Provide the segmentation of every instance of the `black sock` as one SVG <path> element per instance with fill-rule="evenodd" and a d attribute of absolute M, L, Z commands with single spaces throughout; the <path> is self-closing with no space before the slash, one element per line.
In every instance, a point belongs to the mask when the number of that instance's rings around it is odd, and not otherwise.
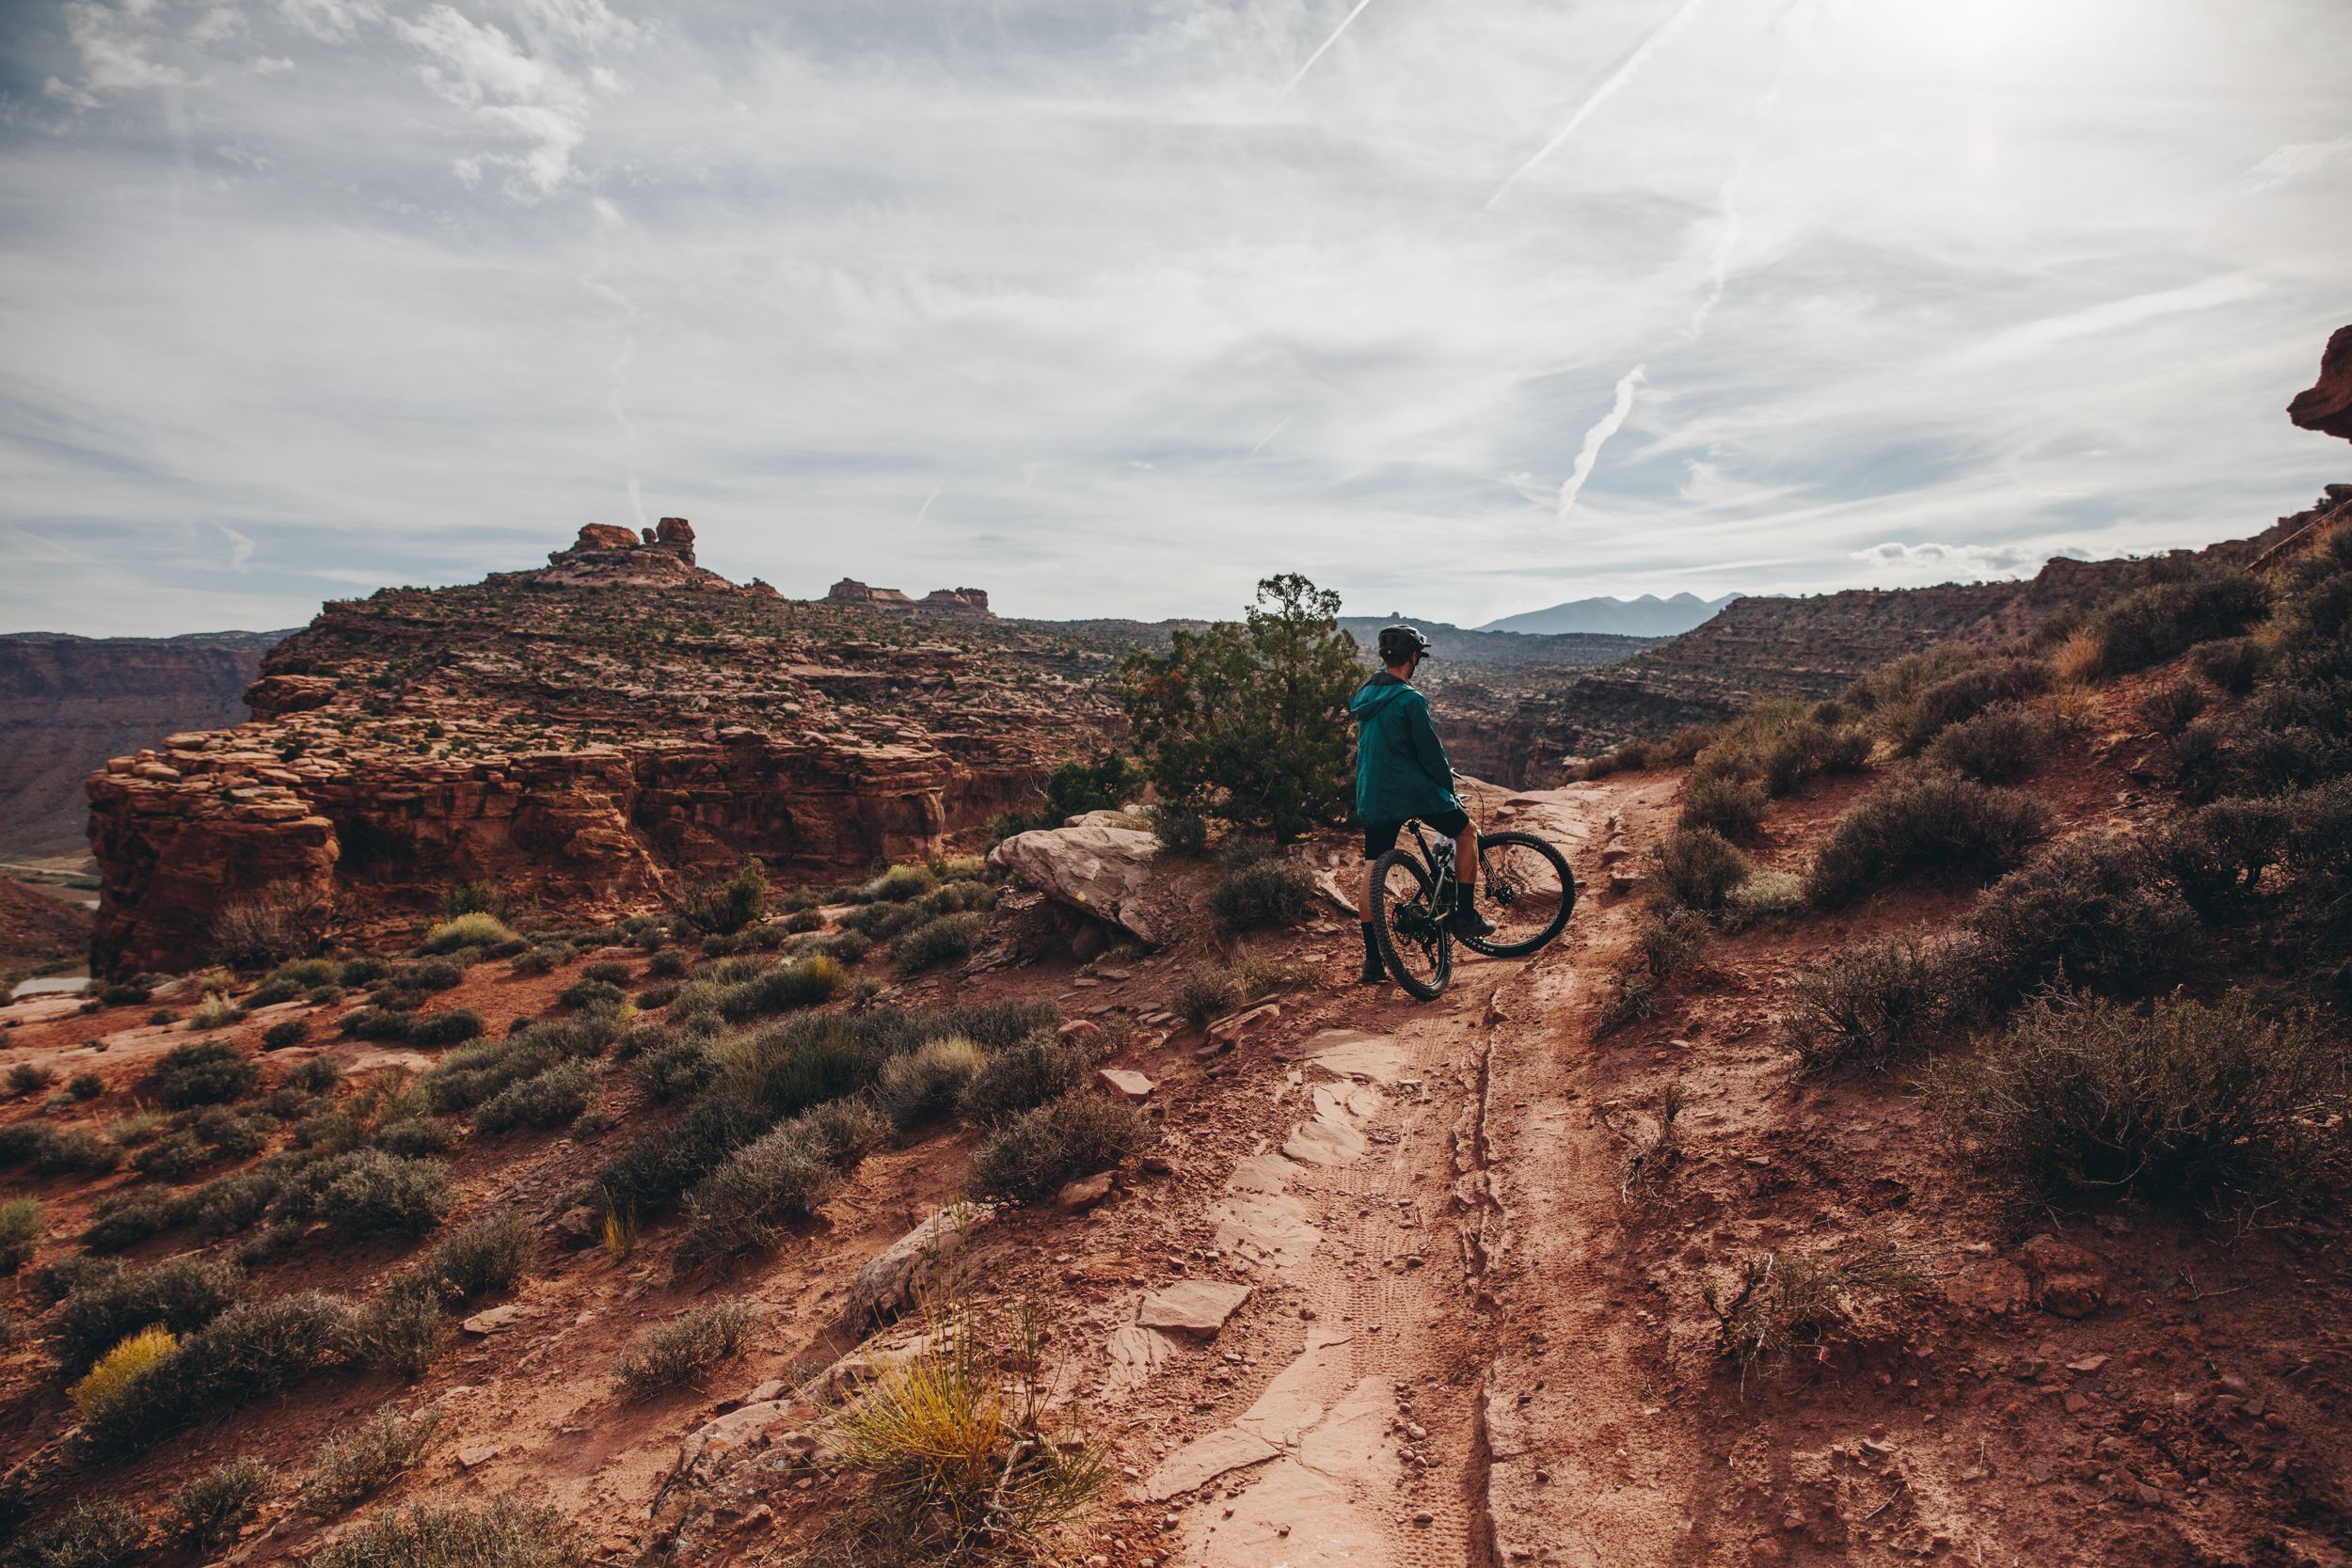
<path fill-rule="evenodd" d="M 1474 911 L 1474 884 L 1457 884 L 1457 911 L 1466 913 Z"/>
<path fill-rule="evenodd" d="M 1360 924 L 1360 928 L 1367 963 L 1377 962 L 1379 958 L 1374 926 L 1368 922 Z"/>

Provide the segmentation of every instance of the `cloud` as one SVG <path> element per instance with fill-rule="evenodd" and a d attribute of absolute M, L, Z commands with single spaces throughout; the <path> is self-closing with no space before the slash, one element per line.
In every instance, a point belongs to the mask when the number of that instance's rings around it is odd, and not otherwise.
<path fill-rule="evenodd" d="M 530 197 L 545 198 L 571 179 L 571 156 L 587 136 L 588 93 L 575 78 L 550 62 L 529 55 L 500 27 L 473 21 L 450 6 L 437 3 L 417 19 L 395 19 L 394 32 L 429 57 L 420 71 L 427 86 L 446 101 L 467 111 L 473 122 L 525 147 L 520 153 L 470 154 L 456 161 L 461 176 L 469 185 L 486 164 L 516 168 L 522 179 L 510 189 Z M 535 7 L 532 13 L 544 28 L 553 14 L 561 24 L 550 29 L 577 39 L 587 25 L 576 12 L 604 8 L 551 6 Z"/>
<path fill-rule="evenodd" d="M 386 19 L 385 9 L 374 0 L 275 0 L 277 11 L 284 20 L 312 39 L 329 42 L 341 42 L 356 38 L 363 26 L 382 24 Z"/>
<path fill-rule="evenodd" d="M 2352 133 L 2323 142 L 2304 142 L 2281 146 L 2269 152 L 2249 171 L 2247 182 L 2249 188 L 2258 191 L 2273 190 L 2318 177 L 2333 166 L 2352 163 Z"/>
<path fill-rule="evenodd" d="M 1564 521 L 1570 515 L 1606 442 L 1620 430 L 1630 414 L 1638 389 L 1645 376 L 1645 366 L 1637 363 L 1616 381 L 1611 408 L 1586 431 L 1570 475 L 1558 490 L 1557 515 Z"/>
<path fill-rule="evenodd" d="M 1491 210 L 1516 182 L 1558 150 L 1594 114 L 1637 74 L 1657 48 L 1677 33 L 1697 8 L 1702 0 L 1680 0 L 1660 24 L 1636 43 L 1545 144 L 1509 174 L 1487 199 L 1486 206 Z"/>
<path fill-rule="evenodd" d="M 161 42 L 151 5 L 130 0 L 119 8 L 94 0 L 75 0 L 62 8 L 67 33 L 79 55 L 84 92 L 121 91 L 181 85 L 189 79 L 181 69 L 151 57 Z"/>
<path fill-rule="evenodd" d="M 1895 568 L 1958 578 L 1978 579 L 2031 576 L 2052 557 L 2089 558 L 2079 546 L 2060 546 L 2057 547 L 1887 542 L 1851 552 L 1851 559 L 1873 568 Z"/>

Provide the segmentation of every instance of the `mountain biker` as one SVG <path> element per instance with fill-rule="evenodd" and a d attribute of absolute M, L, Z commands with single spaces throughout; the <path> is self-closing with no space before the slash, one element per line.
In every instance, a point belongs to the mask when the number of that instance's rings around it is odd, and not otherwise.
<path fill-rule="evenodd" d="M 1385 978 L 1372 923 L 1374 863 L 1395 846 L 1405 822 L 1414 818 L 1455 839 L 1456 905 L 1447 924 L 1454 935 L 1486 936 L 1495 929 L 1472 905 L 1477 857 L 1474 831 L 1454 789 L 1451 764 L 1432 722 L 1425 698 L 1409 684 L 1432 644 L 1416 626 L 1398 625 L 1381 628 L 1375 645 L 1384 669 L 1368 679 L 1350 701 L 1349 710 L 1359 725 L 1356 786 L 1357 814 L 1362 825 L 1366 865 L 1360 911 L 1365 958 L 1361 983 L 1375 985 Z"/>

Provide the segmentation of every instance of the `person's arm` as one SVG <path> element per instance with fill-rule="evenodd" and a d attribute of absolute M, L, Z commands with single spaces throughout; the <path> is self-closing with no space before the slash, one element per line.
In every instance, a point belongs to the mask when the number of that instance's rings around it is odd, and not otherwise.
<path fill-rule="evenodd" d="M 1439 788 L 1450 793 L 1453 788 L 1454 774 L 1449 758 L 1435 728 L 1426 701 L 1415 693 L 1408 727 L 1412 752 L 1416 761 Z"/>

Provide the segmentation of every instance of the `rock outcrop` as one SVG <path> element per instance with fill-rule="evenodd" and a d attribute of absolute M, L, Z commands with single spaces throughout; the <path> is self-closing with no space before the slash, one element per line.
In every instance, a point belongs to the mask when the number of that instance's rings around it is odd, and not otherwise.
<path fill-rule="evenodd" d="M 200 959 L 222 905 L 265 895 L 330 910 L 355 931 L 411 923 L 452 883 L 488 879 L 522 900 L 611 913 L 658 905 L 691 880 L 755 853 L 782 875 L 835 876 L 936 851 L 1033 797 L 1044 771 L 1073 751 L 1095 751 L 1121 733 L 1108 682 L 1128 644 L 1102 637 L 1024 628 L 974 614 L 918 635 L 886 611 L 782 600 L 692 564 L 691 530 L 674 518 L 649 543 L 633 531 L 592 527 L 544 568 L 447 590 L 392 590 L 333 605 L 274 650 L 249 691 L 254 721 L 229 730 L 180 734 L 111 762 L 87 781 L 91 844 L 104 883 L 93 950 L 103 971 L 177 968 Z"/>
<path fill-rule="evenodd" d="M 2318 380 L 2312 387 L 2298 394 L 2288 405 L 2288 417 L 2298 427 L 2352 440 L 2352 325 L 2338 328 L 2330 337 L 2324 350 Z"/>
<path fill-rule="evenodd" d="M 825 603 L 836 606 L 913 614 L 993 617 L 987 591 L 969 587 L 933 590 L 919 601 L 894 588 L 877 588 L 853 578 L 845 578 L 831 585 Z"/>
<path fill-rule="evenodd" d="M 246 716 L 241 695 L 259 672 L 263 654 L 284 632 L 224 632 L 171 638 L 91 638 L 33 633 L 0 635 L 0 859 L 77 859 L 86 853 L 87 813 L 81 782 L 107 760 L 177 732 L 235 723 Z"/>
<path fill-rule="evenodd" d="M 1032 831 L 1008 837 L 991 852 L 990 862 L 1063 906 L 1116 927 L 1148 945 L 1158 945 L 1169 936 L 1168 921 L 1150 904 L 1159 847 L 1155 835 L 1119 812 L 1093 812 L 1062 828 Z"/>

